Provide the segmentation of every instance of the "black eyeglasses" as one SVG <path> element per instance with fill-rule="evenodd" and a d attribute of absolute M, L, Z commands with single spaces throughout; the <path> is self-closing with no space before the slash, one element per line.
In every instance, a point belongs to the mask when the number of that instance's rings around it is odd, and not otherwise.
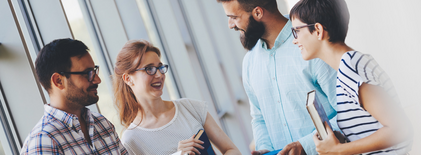
<path fill-rule="evenodd" d="M 168 70 L 169 65 L 164 65 L 157 67 L 153 66 L 145 67 L 144 68 L 136 69 L 136 71 L 145 70 L 148 75 L 155 75 L 158 69 L 162 74 L 165 74 Z"/>
<path fill-rule="evenodd" d="M 294 27 L 290 28 L 292 29 L 292 33 L 295 39 L 297 39 L 298 38 L 296 30 L 299 29 L 306 27 L 314 26 L 316 24 L 310 24 L 306 25 Z"/>
<path fill-rule="evenodd" d="M 60 74 L 87 74 L 88 76 L 88 80 L 89 82 L 94 81 L 92 80 L 96 77 L 94 76 L 99 73 L 99 66 L 96 66 L 95 65 L 94 70 L 87 71 L 83 72 L 60 72 Z"/>

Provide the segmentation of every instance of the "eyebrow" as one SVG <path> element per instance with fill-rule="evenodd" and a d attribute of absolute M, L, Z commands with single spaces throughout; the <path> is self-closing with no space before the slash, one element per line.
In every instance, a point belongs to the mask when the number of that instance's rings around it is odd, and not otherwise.
<path fill-rule="evenodd" d="M 239 16 L 233 15 L 227 15 L 227 17 L 237 17 Z"/>
<path fill-rule="evenodd" d="M 146 65 L 143 67 L 147 67 L 154 66 L 154 65 L 155 64 L 151 63 Z M 158 65 L 158 66 L 162 66 L 163 64 L 161 61 Z"/>
<path fill-rule="evenodd" d="M 87 68 L 84 70 L 82 71 L 85 72 L 90 71 L 95 69 L 95 67 L 91 67 Z"/>

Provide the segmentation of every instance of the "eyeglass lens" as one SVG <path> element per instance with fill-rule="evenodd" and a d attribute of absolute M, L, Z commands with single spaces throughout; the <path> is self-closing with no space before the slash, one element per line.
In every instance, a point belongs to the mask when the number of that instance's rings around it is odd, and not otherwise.
<path fill-rule="evenodd" d="M 96 77 L 94 76 L 99 73 L 99 67 L 97 67 L 93 70 L 89 71 L 88 76 L 89 74 L 89 79 L 88 80 L 89 82 L 94 81 L 92 80 Z"/>
<path fill-rule="evenodd" d="M 158 69 L 159 69 L 159 71 L 163 74 L 165 74 L 168 70 L 168 65 L 162 65 L 164 66 L 157 67 L 153 66 L 145 68 L 145 69 L 147 73 L 147 74 L 151 75 L 155 75 Z"/>
<path fill-rule="evenodd" d="M 298 38 L 297 34 L 296 29 L 300 29 L 306 27 L 314 26 L 316 24 L 307 24 L 309 25 L 298 26 L 294 28 L 294 27 L 291 28 L 292 32 L 293 35 L 296 40 Z"/>
<path fill-rule="evenodd" d="M 290 28 L 292 29 L 292 33 L 294 38 L 297 39 L 297 35 L 295 29 L 294 28 Z"/>

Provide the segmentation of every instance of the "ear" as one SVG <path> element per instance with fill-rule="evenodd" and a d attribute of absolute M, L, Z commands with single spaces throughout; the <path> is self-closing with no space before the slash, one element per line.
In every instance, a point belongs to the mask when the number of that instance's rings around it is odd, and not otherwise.
<path fill-rule="evenodd" d="M 264 9 L 262 9 L 262 8 L 258 6 L 256 7 L 252 10 L 252 14 L 253 18 L 257 21 L 261 21 L 262 17 L 263 18 L 264 13 Z"/>
<path fill-rule="evenodd" d="M 65 87 L 64 83 L 66 78 L 65 76 L 58 73 L 53 73 L 53 75 L 52 75 L 50 80 L 52 88 L 53 87 L 55 87 L 61 90 L 65 88 Z"/>
<path fill-rule="evenodd" d="M 317 34 L 318 40 L 322 40 L 325 39 L 326 35 L 325 37 L 325 33 L 328 32 L 324 30 L 323 25 L 319 24 L 321 23 L 316 23 L 315 26 L 316 36 Z"/>
<path fill-rule="evenodd" d="M 121 77 L 125 83 L 129 86 L 133 85 L 133 83 L 129 75 L 130 74 L 124 73 L 123 73 L 122 77 Z"/>

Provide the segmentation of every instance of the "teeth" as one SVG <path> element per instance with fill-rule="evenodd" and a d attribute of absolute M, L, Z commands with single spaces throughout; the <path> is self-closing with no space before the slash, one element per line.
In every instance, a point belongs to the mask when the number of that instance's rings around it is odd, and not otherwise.
<path fill-rule="evenodd" d="M 161 83 L 156 83 L 152 84 L 152 86 L 156 87 L 161 86 Z"/>

